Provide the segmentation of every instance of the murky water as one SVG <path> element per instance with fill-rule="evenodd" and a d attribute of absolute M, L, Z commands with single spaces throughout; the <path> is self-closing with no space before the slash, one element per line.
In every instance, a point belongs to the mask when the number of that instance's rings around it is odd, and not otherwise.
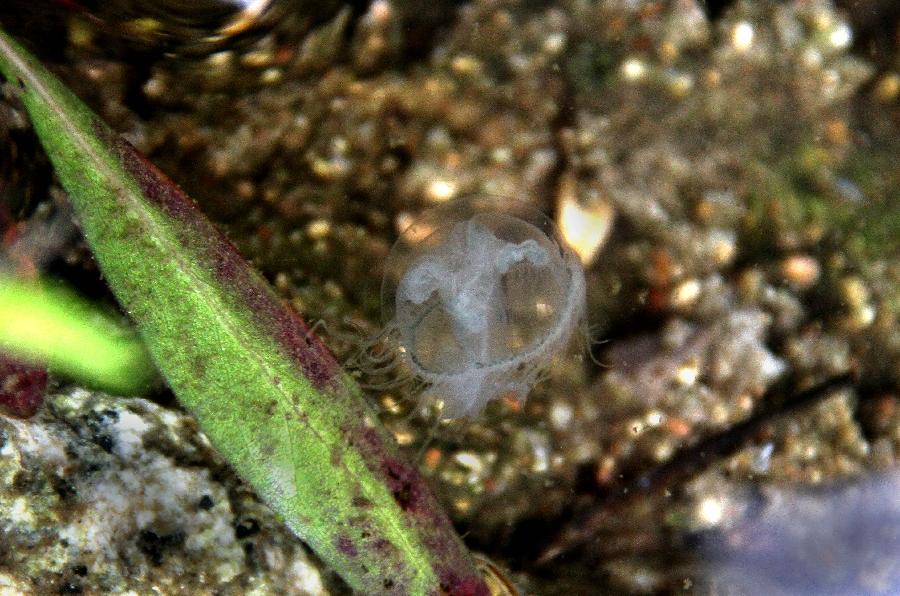
<path fill-rule="evenodd" d="M 348 362 L 381 331 L 380 284 L 391 245 L 424 212 L 476 193 L 526 205 L 549 216 L 585 270 L 590 351 L 560 348 L 546 374 L 526 395 L 506 391 L 469 419 L 445 420 L 440 385 L 394 382 L 409 370 L 352 367 L 398 441 L 416 461 L 472 548 L 489 558 L 523 594 L 892 594 L 900 592 L 898 465 L 900 450 L 900 145 L 900 66 L 898 13 L 891 2 L 734 2 L 710 7 L 698 2 L 443 0 L 424 8 L 406 0 L 364 2 L 120 0 L 108 3 L 45 0 L 0 6 L 0 23 L 31 46 L 97 112 L 187 190 L 307 320 L 324 322 L 322 336 L 339 358 Z M 341 593 L 342 587 L 227 470 L 164 389 L 144 401 L 89 397 L 63 379 L 51 380 L 52 405 L 31 422 L 0 417 L 0 591 L 195 593 Z M 99 305 L 114 304 L 82 240 L 70 230 L 66 201 L 20 107 L 8 92 L 0 103 L 0 222 L 15 268 L 62 279 Z M 139 495 L 150 516 L 126 505 Z M 175 479 L 172 499 L 157 497 Z"/>

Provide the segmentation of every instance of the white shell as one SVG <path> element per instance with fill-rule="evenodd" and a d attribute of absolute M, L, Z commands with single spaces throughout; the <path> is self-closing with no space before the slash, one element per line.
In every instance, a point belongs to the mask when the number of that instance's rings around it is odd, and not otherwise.
<path fill-rule="evenodd" d="M 430 393 L 444 402 L 443 415 L 451 418 L 478 413 L 490 399 L 511 391 L 523 399 L 555 355 L 565 351 L 575 330 L 583 323 L 585 304 L 585 277 L 579 258 L 559 241 L 555 228 L 545 216 L 514 201 L 476 197 L 428 212 L 402 234 L 389 255 L 382 292 L 382 307 L 389 328 L 395 332 L 403 357 L 416 377 L 430 385 Z"/>

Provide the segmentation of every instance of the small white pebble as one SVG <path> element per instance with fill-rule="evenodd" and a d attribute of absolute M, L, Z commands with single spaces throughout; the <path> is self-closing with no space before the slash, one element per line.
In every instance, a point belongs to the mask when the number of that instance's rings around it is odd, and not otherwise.
<path fill-rule="evenodd" d="M 750 23 L 744 21 L 737 24 L 732 31 L 732 45 L 736 51 L 743 53 L 749 50 L 753 44 L 755 33 L 753 27 Z"/>

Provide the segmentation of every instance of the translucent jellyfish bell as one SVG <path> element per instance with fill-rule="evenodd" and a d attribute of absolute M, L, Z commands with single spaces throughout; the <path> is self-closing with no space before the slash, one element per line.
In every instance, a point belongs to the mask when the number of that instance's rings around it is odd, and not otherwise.
<path fill-rule="evenodd" d="M 515 201 L 476 197 L 430 211 L 402 233 L 390 254 L 382 290 L 382 306 L 387 326 L 396 337 L 402 356 L 415 376 L 430 385 L 432 394 L 444 401 L 443 416 L 458 417 L 479 412 L 490 399 L 511 391 L 522 399 L 555 355 L 565 351 L 575 330 L 584 322 L 585 279 L 579 258 L 562 244 L 552 223 L 543 215 Z"/>

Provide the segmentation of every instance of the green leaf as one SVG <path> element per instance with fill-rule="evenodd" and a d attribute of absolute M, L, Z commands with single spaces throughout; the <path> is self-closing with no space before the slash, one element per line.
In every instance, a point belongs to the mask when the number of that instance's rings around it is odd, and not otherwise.
<path fill-rule="evenodd" d="M 286 524 L 355 589 L 367 594 L 488 594 L 471 558 L 415 467 L 400 457 L 394 442 L 330 353 L 177 186 L 109 128 L 16 42 L 0 31 L 0 70 L 19 94 L 75 208 L 84 233 L 114 294 L 134 319 L 156 363 L 181 402 L 196 416 L 205 432 L 227 460 L 284 519 Z"/>
<path fill-rule="evenodd" d="M 4 353 L 32 363 L 46 365 L 51 371 L 73 378 L 86 385 L 121 395 L 136 395 L 145 392 L 156 376 L 155 368 L 140 339 L 101 311 L 61 286 L 22 281 L 0 274 L 0 346 Z"/>

